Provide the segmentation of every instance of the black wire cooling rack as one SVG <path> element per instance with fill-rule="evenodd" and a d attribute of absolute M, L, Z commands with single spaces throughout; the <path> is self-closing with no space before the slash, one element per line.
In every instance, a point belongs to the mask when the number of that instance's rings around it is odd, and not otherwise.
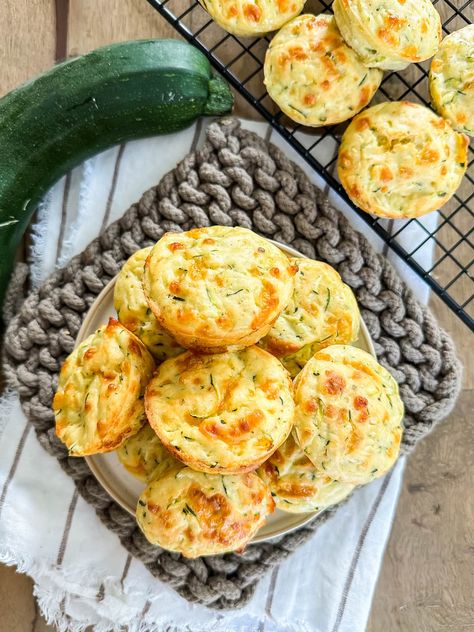
<path fill-rule="evenodd" d="M 439 212 L 417 219 L 398 221 L 376 218 L 363 212 L 351 203 L 335 175 L 337 150 L 345 125 L 316 129 L 306 128 L 295 124 L 279 111 L 267 94 L 263 82 L 263 60 L 271 36 L 260 38 L 239 38 L 227 33 L 214 23 L 196 0 L 147 0 L 183 37 L 204 52 L 212 64 L 227 80 L 236 91 L 240 114 L 251 116 L 256 112 L 266 119 L 354 210 L 432 289 L 470 328 L 474 330 L 474 151 L 472 141 L 469 150 L 469 166 L 462 184 L 456 194 Z M 429 105 L 428 76 L 429 62 L 415 64 L 398 73 L 387 73 L 372 104 L 382 101 L 405 99 Z M 433 0 L 442 18 L 445 35 L 474 22 L 474 0 Z M 304 12 L 317 14 L 330 9 L 331 2 L 310 0 L 305 6 Z"/>

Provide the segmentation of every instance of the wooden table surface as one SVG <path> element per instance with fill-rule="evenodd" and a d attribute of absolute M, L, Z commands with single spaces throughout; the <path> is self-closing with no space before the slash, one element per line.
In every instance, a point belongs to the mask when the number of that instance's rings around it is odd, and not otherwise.
<path fill-rule="evenodd" d="M 453 414 L 421 444 L 409 460 L 395 522 L 381 571 L 368 628 L 368 632 L 435 632 L 457 632 L 474 630 L 474 516 L 474 380 L 472 342 L 468 329 L 437 299 L 432 299 L 432 309 L 456 342 L 465 367 L 463 391 Z M 110 42 L 143 37 L 176 37 L 175 31 L 143 0 L 28 0 L 3 0 L 0 10 L 0 95 L 52 65 L 58 59 L 84 52 Z M 42 619 L 32 595 L 32 583 L 26 576 L 15 573 L 13 569 L 0 566 L 0 631 L 5 632 L 44 632 L 53 630 Z"/>

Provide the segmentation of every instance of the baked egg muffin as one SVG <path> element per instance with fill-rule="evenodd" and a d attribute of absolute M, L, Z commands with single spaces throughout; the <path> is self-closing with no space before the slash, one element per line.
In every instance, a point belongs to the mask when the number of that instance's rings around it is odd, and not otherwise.
<path fill-rule="evenodd" d="M 442 42 L 440 47 L 431 64 L 429 79 L 431 96 L 433 105 L 439 114 L 449 121 L 456 130 L 474 137 L 474 24 L 471 24 L 447 36 Z"/>
<path fill-rule="evenodd" d="M 161 471 L 179 463 L 163 445 L 159 438 L 149 424 L 145 422 L 145 425 L 135 434 L 127 439 L 117 450 L 117 456 L 124 467 L 132 474 L 141 480 L 146 481 L 153 478 L 159 467 Z"/>
<path fill-rule="evenodd" d="M 145 262 L 152 248 L 148 247 L 137 251 L 126 262 L 117 277 L 114 290 L 114 306 L 118 316 L 118 320 L 130 331 L 134 333 L 145 345 L 158 363 L 168 358 L 179 354 L 184 351 L 173 338 L 158 322 L 148 305 L 143 290 L 143 279 Z"/>
<path fill-rule="evenodd" d="M 60 371 L 58 388 L 53 400 L 57 436 L 67 446 L 70 456 L 82 456 L 111 451 L 117 448 L 130 436 L 137 433 L 146 420 L 143 399 L 145 388 L 152 376 L 154 368 L 153 358 L 140 340 L 112 317 L 108 324 L 101 327 L 84 341 L 67 357 Z"/>
<path fill-rule="evenodd" d="M 182 233 L 167 233 L 154 246 L 145 264 L 144 289 L 148 303 L 159 322 L 169 331 L 183 347 L 205 352 L 221 352 L 227 350 L 237 350 L 255 343 L 266 334 L 289 300 L 293 289 L 293 278 L 297 270 L 278 247 L 247 229 L 236 227 L 213 226 L 204 228 L 198 228 Z"/>
<path fill-rule="evenodd" d="M 240 351 L 211 355 L 199 355 L 189 352 L 168 360 L 161 365 L 146 389 L 145 406 L 149 423 L 166 447 L 180 460 L 196 470 L 212 473 L 238 473 L 256 469 L 287 437 L 292 427 L 294 419 L 293 387 L 288 372 L 276 358 L 259 347 L 253 346 Z"/>
<path fill-rule="evenodd" d="M 266 53 L 264 68 L 264 83 L 270 96 L 287 116 L 298 123 L 309 126 L 320 126 L 337 124 L 352 117 L 369 103 L 380 85 L 383 74 L 380 70 L 366 68 L 353 50 L 346 45 L 338 29 L 333 16 L 304 14 L 294 19 L 285 25 L 273 38 Z"/>
<path fill-rule="evenodd" d="M 365 65 L 386 70 L 401 70 L 413 62 L 418 62 L 428 59 L 436 53 L 442 36 L 441 19 L 431 0 L 335 0 L 333 4 L 335 19 L 345 41 L 359 56 Z"/>
<path fill-rule="evenodd" d="M 304 5 L 304 0 L 199 0 L 200 4 L 206 9 L 214 21 L 226 31 L 238 36 L 256 36 L 277 30 L 289 20 L 300 13 Z"/>
<path fill-rule="evenodd" d="M 152 479 L 138 500 L 136 515 L 137 522 L 148 541 L 165 549 L 179 553 L 189 558 L 223 553 L 238 550 L 242 550 L 264 523 L 266 516 L 274 510 L 274 503 L 268 487 L 254 472 L 237 475 L 217 475 L 194 471 L 188 467 L 181 466 L 167 471 L 163 476 Z"/>
<path fill-rule="evenodd" d="M 399 219 L 417 217 L 438 209 L 450 199 L 459 186 L 467 167 L 467 155 L 468 141 L 467 137 L 454 131 L 449 123 L 426 107 L 410 102 L 385 102 L 371 107 L 354 118 L 343 135 L 338 157 L 338 172 L 342 185 L 353 202 L 366 212 L 385 217 Z"/>
<path fill-rule="evenodd" d="M 336 270 L 326 263 L 309 259 L 298 258 L 292 260 L 299 269 L 295 277 L 293 294 L 288 304 L 266 336 L 258 344 L 280 359 L 292 375 L 295 371 L 294 366 L 298 366 L 296 374 L 317 351 L 333 344 L 346 344 L 355 341 L 359 335 L 360 315 L 356 299 L 351 289 L 344 283 Z"/>
<path fill-rule="evenodd" d="M 337 481 L 328 476 L 323 472 L 318 471 L 296 442 L 292 433 L 288 438 L 258 470 L 257 472 L 269 487 L 277 508 L 281 510 L 293 513 L 299 513 L 319 511 L 342 501 L 354 489 L 354 485 Z"/>
<path fill-rule="evenodd" d="M 296 378 L 295 385 L 295 434 L 297 441 L 318 472 L 340 482 L 355 485 L 364 484 L 386 473 L 393 465 L 398 455 L 402 433 L 403 406 L 396 381 L 370 354 L 357 348 L 344 345 L 333 345 L 316 353 Z"/>

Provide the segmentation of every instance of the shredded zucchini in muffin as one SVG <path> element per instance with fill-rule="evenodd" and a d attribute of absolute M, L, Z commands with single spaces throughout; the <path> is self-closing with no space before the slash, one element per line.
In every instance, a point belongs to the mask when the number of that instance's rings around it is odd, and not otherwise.
<path fill-rule="evenodd" d="M 439 50 L 432 62 L 430 72 L 430 89 L 433 105 L 440 115 L 447 119 L 456 130 L 474 137 L 474 25 L 471 24 L 447 36 L 442 42 Z"/>
<path fill-rule="evenodd" d="M 66 359 L 60 371 L 58 388 L 53 400 L 53 406 L 56 422 L 56 434 L 67 447 L 71 456 L 81 456 L 114 450 L 130 436 L 136 433 L 146 421 L 143 398 L 146 385 L 151 378 L 154 368 L 153 358 L 141 341 L 118 322 L 111 318 L 108 324 L 101 327 L 77 347 Z"/>
<path fill-rule="evenodd" d="M 293 288 L 293 278 L 297 270 L 278 247 L 249 230 L 238 227 L 213 226 L 204 228 L 198 228 L 182 233 L 169 233 L 164 235 L 152 249 L 145 265 L 144 286 L 146 298 L 156 318 L 184 347 L 205 352 L 236 350 L 252 345 L 265 335 L 290 298 Z"/>
<path fill-rule="evenodd" d="M 318 472 L 340 482 L 355 485 L 364 484 L 386 473 L 398 456 L 402 433 L 403 406 L 396 381 L 370 354 L 357 348 L 343 345 L 334 345 L 319 352 L 308 362 L 295 381 L 295 438 Z"/>
<path fill-rule="evenodd" d="M 387 102 L 369 108 L 354 118 L 344 133 L 338 155 L 338 172 L 341 182 L 352 201 L 363 210 L 383 217 L 396 218 L 417 217 L 440 208 L 451 198 L 459 186 L 467 167 L 467 155 L 468 141 L 467 137 L 454 131 L 449 123 L 426 107 L 410 102 Z"/>
<path fill-rule="evenodd" d="M 124 467 L 132 474 L 141 480 L 147 481 L 154 477 L 158 471 L 163 472 L 167 468 L 176 465 L 177 461 L 163 445 L 159 438 L 147 422 L 139 432 L 127 439 L 117 450 L 117 456 Z"/>
<path fill-rule="evenodd" d="M 286 22 L 300 13 L 304 5 L 304 0 L 199 0 L 202 5 L 219 25 L 228 32 L 240 36 L 248 36 L 263 35 L 268 32 L 275 31 L 282 27 Z"/>
<path fill-rule="evenodd" d="M 292 383 L 288 372 L 276 358 L 259 347 L 253 346 L 237 352 L 209 355 L 199 355 L 188 352 L 163 363 L 146 389 L 145 406 L 149 422 L 165 446 L 179 459 L 195 469 L 212 473 L 236 473 L 255 469 L 286 439 L 293 425 L 294 408 Z"/>
<path fill-rule="evenodd" d="M 436 53 L 442 36 L 441 19 L 431 0 L 334 0 L 333 7 L 336 22 L 346 42 L 358 54 L 365 65 L 386 70 L 402 70 L 411 63 L 426 60 Z"/>
<path fill-rule="evenodd" d="M 158 322 L 147 303 L 142 287 L 145 262 L 153 247 L 149 247 L 137 251 L 126 262 L 117 277 L 114 290 L 114 306 L 117 312 L 119 321 L 142 341 L 152 354 L 157 362 L 161 362 L 169 357 L 177 356 L 184 351 L 167 331 Z"/>
<path fill-rule="evenodd" d="M 338 29 L 333 16 L 327 15 L 316 16 L 308 14 L 302 15 L 288 23 L 278 32 L 272 40 L 266 54 L 264 68 L 265 84 L 270 96 L 287 116 L 299 123 L 310 126 L 332 125 L 351 118 L 369 103 L 381 83 L 383 73 L 379 70 L 366 68 L 353 50 L 346 45 Z"/>
<path fill-rule="evenodd" d="M 357 339 L 360 325 L 360 316 L 356 299 L 350 288 L 344 283 L 335 269 L 325 263 L 308 259 L 292 259 L 299 266 L 295 279 L 293 294 L 290 301 L 265 338 L 258 344 L 280 359 L 290 373 L 294 377 L 315 352 L 329 345 L 351 343 Z"/>
<path fill-rule="evenodd" d="M 136 519 L 145 536 L 151 543 L 191 558 L 207 555 L 214 555 L 243 548 L 265 522 L 265 517 L 274 510 L 274 502 L 268 488 L 260 478 L 254 473 L 221 476 L 202 473 L 181 465 L 152 480 L 139 498 L 136 510 Z"/>
<path fill-rule="evenodd" d="M 340 482 L 317 470 L 294 439 L 292 433 L 288 438 L 268 460 L 256 471 L 269 486 L 278 509 L 293 513 L 312 512 L 319 511 L 342 501 L 354 489 L 354 485 Z"/>

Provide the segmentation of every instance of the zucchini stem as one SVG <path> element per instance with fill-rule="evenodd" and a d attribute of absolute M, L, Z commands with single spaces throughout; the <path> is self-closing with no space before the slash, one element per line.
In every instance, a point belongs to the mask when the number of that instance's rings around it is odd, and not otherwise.
<path fill-rule="evenodd" d="M 209 82 L 209 93 L 207 102 L 204 109 L 204 115 L 209 115 L 214 116 L 227 114 L 231 112 L 233 104 L 233 96 L 229 86 L 221 76 L 214 73 Z"/>

